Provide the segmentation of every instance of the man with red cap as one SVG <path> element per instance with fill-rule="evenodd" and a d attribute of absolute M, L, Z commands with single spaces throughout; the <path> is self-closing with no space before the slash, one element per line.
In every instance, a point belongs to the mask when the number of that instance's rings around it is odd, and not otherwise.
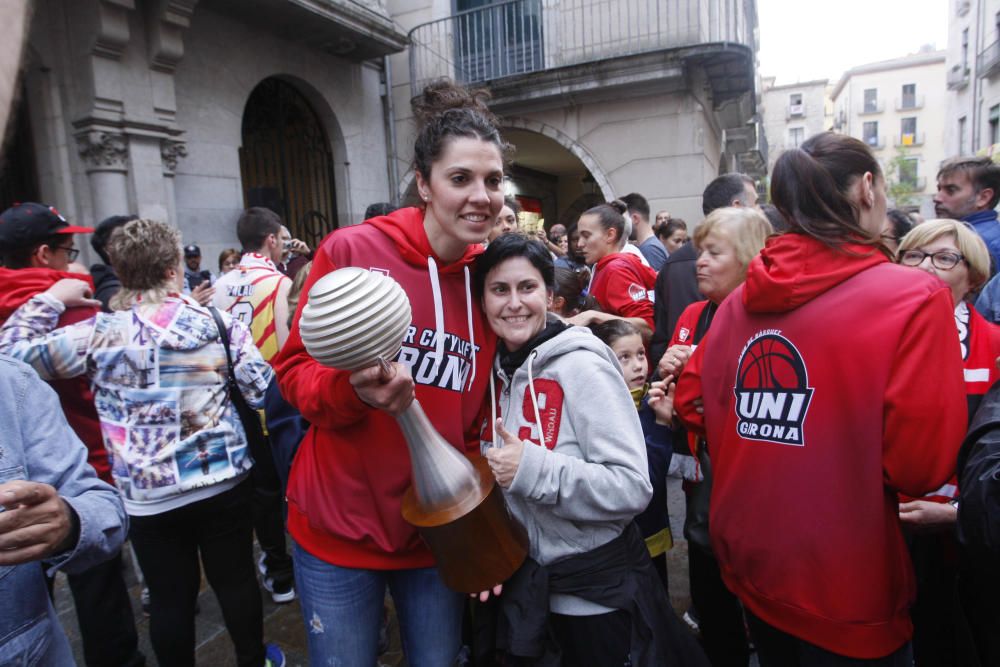
<path fill-rule="evenodd" d="M 0 296 L 0 322 L 6 321 L 10 314 L 34 295 L 45 291 L 61 278 L 73 278 L 92 282 L 89 275 L 69 272 L 80 250 L 75 247 L 74 234 L 93 233 L 93 228 L 72 225 L 53 207 L 31 202 L 16 204 L 0 214 L 0 283 L 5 286 Z M 122 559 L 120 552 L 117 556 L 82 573 L 68 576 L 78 616 L 87 665 L 142 665 L 146 661 L 137 648 L 138 641 L 127 589 L 122 576 Z M 88 381 L 82 377 L 68 380 L 58 380 L 50 383 L 57 393 L 67 421 L 88 449 L 88 461 L 102 480 L 111 483 L 110 464 Z M 93 317 L 98 311 L 92 307 L 67 308 L 58 324 L 65 326 Z"/>

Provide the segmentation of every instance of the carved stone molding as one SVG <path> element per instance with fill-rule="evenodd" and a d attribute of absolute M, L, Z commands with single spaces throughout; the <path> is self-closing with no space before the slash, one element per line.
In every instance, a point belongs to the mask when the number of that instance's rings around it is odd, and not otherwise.
<path fill-rule="evenodd" d="M 93 49 L 94 54 L 119 61 L 130 39 L 129 12 L 135 8 L 133 0 L 97 0 L 97 29 Z"/>
<path fill-rule="evenodd" d="M 128 141 L 125 135 L 99 131 L 90 131 L 76 136 L 78 150 L 86 165 L 88 171 L 108 170 L 113 171 L 126 171 L 128 163 Z"/>
<path fill-rule="evenodd" d="M 161 156 L 166 172 L 172 174 L 176 169 L 179 160 L 188 156 L 186 145 L 184 142 L 170 139 L 161 139 L 160 144 Z"/>
<path fill-rule="evenodd" d="M 172 73 L 184 54 L 183 31 L 189 27 L 196 6 L 200 0 L 157 0 L 151 7 L 147 16 L 150 57 L 150 65 L 154 70 Z"/>

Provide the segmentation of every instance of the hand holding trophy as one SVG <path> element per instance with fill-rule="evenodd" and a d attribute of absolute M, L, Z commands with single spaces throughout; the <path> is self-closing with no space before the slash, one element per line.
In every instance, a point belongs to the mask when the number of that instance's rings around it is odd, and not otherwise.
<path fill-rule="evenodd" d="M 467 593 L 479 592 L 509 578 L 525 558 L 528 542 L 522 527 L 513 521 L 484 458 L 472 462 L 448 442 L 433 427 L 416 399 L 402 411 L 394 414 L 406 439 L 411 459 L 413 483 L 403 500 L 403 519 L 415 526 L 434 554 L 444 582 L 454 590 Z M 389 276 L 355 267 L 335 270 L 314 283 L 298 324 L 307 353 L 324 366 L 350 371 L 380 366 L 384 375 L 392 376 L 388 362 L 398 354 L 411 319 L 410 303 L 401 287 Z"/>

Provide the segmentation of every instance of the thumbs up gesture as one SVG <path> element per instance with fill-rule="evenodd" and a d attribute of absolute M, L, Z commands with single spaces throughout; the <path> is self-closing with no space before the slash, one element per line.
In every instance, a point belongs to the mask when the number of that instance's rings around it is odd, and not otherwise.
<path fill-rule="evenodd" d="M 497 419 L 495 425 L 496 432 L 500 435 L 503 441 L 503 445 L 499 447 L 491 447 L 486 452 L 486 458 L 497 482 L 502 488 L 508 488 L 512 482 L 516 473 L 523 453 L 524 443 L 513 434 L 506 430 L 501 419 Z"/>

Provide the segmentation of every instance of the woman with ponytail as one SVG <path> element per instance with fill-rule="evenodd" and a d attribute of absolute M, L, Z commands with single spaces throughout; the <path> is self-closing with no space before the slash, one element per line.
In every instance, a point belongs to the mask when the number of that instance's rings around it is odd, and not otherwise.
<path fill-rule="evenodd" d="M 496 337 L 486 325 L 478 299 L 471 299 L 470 269 L 503 206 L 503 168 L 509 147 L 499 134 L 495 118 L 485 105 L 487 95 L 440 81 L 428 87 L 412 104 L 420 126 L 414 148 L 414 168 L 420 204 L 332 233 L 318 250 L 302 295 L 319 279 L 337 268 L 353 266 L 385 272 L 404 288 L 412 308 L 412 332 L 387 374 L 374 367 L 350 373 L 322 367 L 305 352 L 296 322 L 275 363 L 282 393 L 311 425 L 294 459 L 288 485 L 288 529 L 294 541 L 295 576 L 308 636 L 310 664 L 375 665 L 386 586 L 391 591 L 400 624 L 404 652 L 411 667 L 436 667 L 453 664 L 460 650 L 463 596 L 444 587 L 429 549 L 401 515 L 402 496 L 411 483 L 411 465 L 406 444 L 394 417 L 419 398 L 432 424 L 456 449 L 476 455 Z"/>
<path fill-rule="evenodd" d="M 779 157 L 772 176 L 771 199 L 791 228 L 770 241 L 750 265 L 746 281 L 719 306 L 709 335 L 702 339 L 679 379 L 675 407 L 688 428 L 706 433 L 713 478 L 708 533 L 726 585 L 742 601 L 761 665 L 908 665 L 912 664 L 910 606 L 915 593 L 913 571 L 899 524 L 897 493 L 918 497 L 941 486 L 951 475 L 966 422 L 961 355 L 955 339 L 951 290 L 940 280 L 893 264 L 879 236 L 886 216 L 885 180 L 877 161 L 861 141 L 842 135 L 823 132 Z"/>

